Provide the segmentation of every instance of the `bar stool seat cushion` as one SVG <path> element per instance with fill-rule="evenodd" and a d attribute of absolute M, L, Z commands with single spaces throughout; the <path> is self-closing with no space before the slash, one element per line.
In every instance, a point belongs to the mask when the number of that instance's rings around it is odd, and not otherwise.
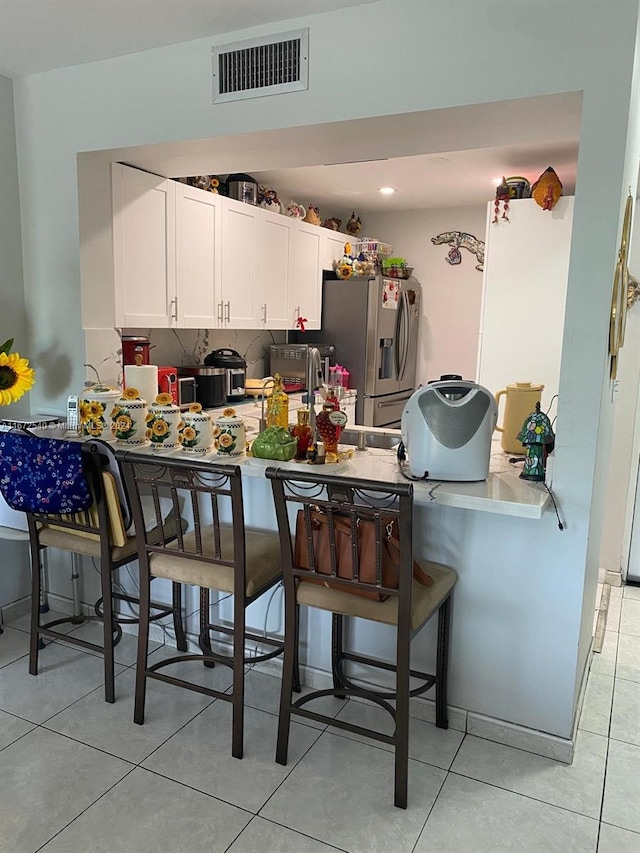
<path fill-rule="evenodd" d="M 173 542 L 160 554 L 152 554 L 149 560 L 151 575 L 207 588 L 211 588 L 230 593 L 234 593 L 234 568 L 229 565 L 206 563 L 179 553 L 172 555 L 171 550 L 179 548 L 178 542 Z M 251 597 L 276 577 L 282 574 L 279 534 L 245 528 L 246 596 Z M 220 524 L 220 555 L 223 560 L 233 561 L 233 526 Z M 203 554 L 210 559 L 215 556 L 214 533 L 212 528 L 205 528 L 201 533 Z M 192 531 L 184 536 L 183 550 L 196 554 L 196 534 Z"/>
<path fill-rule="evenodd" d="M 301 581 L 297 587 L 297 602 L 301 604 L 348 616 L 363 618 L 389 625 L 398 625 L 398 597 L 392 596 L 384 601 L 377 601 L 316 583 Z M 457 572 L 452 568 L 426 560 L 417 560 L 419 564 L 435 583 L 426 587 L 414 580 L 412 587 L 412 606 L 411 629 L 415 630 L 423 625 L 437 609 L 452 589 L 457 579 Z"/>

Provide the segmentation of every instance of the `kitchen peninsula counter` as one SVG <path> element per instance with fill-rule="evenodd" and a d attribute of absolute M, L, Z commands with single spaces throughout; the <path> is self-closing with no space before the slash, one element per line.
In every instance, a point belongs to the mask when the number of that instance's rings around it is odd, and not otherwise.
<path fill-rule="evenodd" d="M 450 725 L 551 756 L 571 760 L 572 742 L 557 737 L 559 725 L 553 710 L 541 698 L 555 672 L 558 619 L 564 605 L 561 592 L 564 579 L 553 566 L 550 551 L 563 545 L 554 514 L 545 510 L 548 496 L 542 484 L 519 480 L 520 466 L 511 465 L 497 440 L 487 482 L 467 483 L 414 482 L 414 555 L 455 567 L 459 577 L 454 593 L 449 674 Z M 246 525 L 263 530 L 276 530 L 277 524 L 269 482 L 263 474 L 270 464 L 295 469 L 302 465 L 246 457 L 226 461 L 242 467 L 244 512 Z M 305 650 L 302 660 L 305 683 L 323 687 L 331 684 L 330 620 L 324 612 L 306 608 L 301 615 L 301 634 Z M 354 448 L 352 458 L 335 465 L 317 466 L 318 476 L 353 477 L 385 484 L 401 480 L 394 450 L 372 448 L 360 452 Z M 393 658 L 395 635 L 387 627 L 356 620 L 350 627 L 349 645 L 381 658 Z M 438 626 L 432 619 L 412 645 L 412 666 L 423 671 L 432 671 Z M 250 607 L 248 628 L 262 632 L 269 614 L 267 605 L 258 601 Z M 257 430 L 260 407 L 251 402 L 235 407 L 245 420 L 251 437 Z M 412 702 L 413 713 L 431 719 L 432 707 L 418 698 Z M 170 583 L 157 579 L 156 599 L 170 601 Z M 282 624 L 281 597 L 275 597 L 270 623 Z M 197 609 L 197 590 L 185 590 L 187 613 Z M 232 602 L 220 602 L 220 618 L 232 618 Z M 207 462 L 225 461 L 215 453 L 203 458 Z M 150 449 L 131 449 L 135 452 L 163 457 Z M 168 457 L 192 458 L 190 454 L 178 451 Z M 249 423 L 254 411 L 256 424 Z"/>
<path fill-rule="evenodd" d="M 489 477 L 486 481 L 466 482 L 414 481 L 414 503 L 421 505 L 433 504 L 532 519 L 540 519 L 550 499 L 544 484 L 522 480 L 519 476 L 522 466 L 510 463 L 508 454 L 502 451 L 498 437 L 493 442 Z M 368 447 L 363 452 L 353 448 L 352 458 L 335 464 L 311 466 L 302 463 L 246 458 L 232 460 L 243 466 L 243 476 L 262 477 L 266 468 L 273 465 L 290 469 L 318 470 L 319 476 L 351 477 L 383 483 L 407 482 L 398 468 L 395 450 Z M 263 401 L 246 399 L 241 402 L 229 405 L 244 419 L 249 440 L 257 436 Z M 302 394 L 289 395 L 290 413 L 302 406 Z M 214 454 L 203 457 L 209 461 L 226 462 L 226 458 Z M 214 419 L 222 414 L 223 408 L 208 411 Z"/>

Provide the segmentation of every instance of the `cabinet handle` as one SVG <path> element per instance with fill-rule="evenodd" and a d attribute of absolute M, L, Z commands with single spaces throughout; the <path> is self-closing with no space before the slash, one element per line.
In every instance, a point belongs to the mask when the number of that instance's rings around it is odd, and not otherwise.
<path fill-rule="evenodd" d="M 230 301 L 226 301 L 226 316 L 225 318 L 226 322 L 230 322 Z"/>
<path fill-rule="evenodd" d="M 219 325 L 222 326 L 223 322 L 223 303 L 221 300 L 218 304 L 218 312 L 217 317 Z"/>
<path fill-rule="evenodd" d="M 178 312 L 178 308 L 177 303 L 178 301 L 176 296 L 170 301 L 170 315 L 172 319 L 177 321 Z"/>
<path fill-rule="evenodd" d="M 262 307 L 263 317 L 262 319 L 264 324 L 266 325 L 267 321 L 267 303 L 264 303 Z"/>

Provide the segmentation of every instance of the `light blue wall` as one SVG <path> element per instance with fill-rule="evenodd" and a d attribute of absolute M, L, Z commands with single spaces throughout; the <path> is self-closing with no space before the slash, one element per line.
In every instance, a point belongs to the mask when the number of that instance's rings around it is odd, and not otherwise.
<path fill-rule="evenodd" d="M 13 82 L 9 79 L 0 75 L 0 305 L 0 343 L 11 337 L 15 338 L 14 348 L 23 355 L 29 356 L 25 316 L 19 203 L 13 92 Z M 0 608 L 28 593 L 27 549 L 25 544 L 0 540 Z M 0 417 L 17 417 L 29 412 L 28 394 L 22 400 L 7 407 L 0 407 Z"/>
<path fill-rule="evenodd" d="M 65 395 L 82 384 L 84 343 L 81 332 L 76 157 L 78 152 L 419 111 L 573 91 L 583 91 L 583 108 L 562 370 L 555 484 L 567 527 L 562 535 L 546 523 L 537 530 L 558 581 L 553 593 L 566 602 L 564 622 L 555 626 L 554 649 L 544 641 L 532 653 L 548 663 L 555 689 L 548 698 L 554 734 L 570 735 L 577 682 L 590 642 L 584 615 L 593 612 L 603 504 L 591 499 L 604 491 L 612 412 L 608 391 L 606 350 L 610 292 L 626 188 L 637 188 L 638 151 L 627 145 L 638 8 L 637 0 L 493 0 L 382 0 L 376 4 L 287 23 L 310 26 L 310 90 L 216 106 L 211 105 L 210 52 L 214 39 L 204 39 L 107 61 L 34 75 L 16 82 L 18 144 L 25 261 L 25 286 L 32 332 L 29 342 L 43 377 L 32 396 L 41 408 L 61 405 Z M 279 31 L 281 26 L 242 32 L 239 37 Z M 540 601 L 529 601 L 530 607 L 542 606 L 550 590 L 541 590 Z M 513 571 L 536 571 L 534 565 L 513 567 Z"/>

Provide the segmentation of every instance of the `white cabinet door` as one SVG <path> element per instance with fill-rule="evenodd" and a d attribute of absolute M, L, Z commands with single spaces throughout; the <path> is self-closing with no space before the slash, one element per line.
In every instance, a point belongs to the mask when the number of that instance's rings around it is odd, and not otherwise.
<path fill-rule="evenodd" d="M 293 246 L 296 223 L 290 218 L 277 213 L 260 210 L 255 211 L 259 222 L 258 237 L 258 272 L 260 284 L 260 313 L 261 327 L 269 329 L 291 329 L 290 308 L 290 293 L 293 262 Z"/>
<path fill-rule="evenodd" d="M 249 329 L 256 329 L 262 326 L 259 314 L 259 296 L 256 257 L 257 243 L 257 223 L 256 209 L 252 205 L 228 199 L 223 199 L 222 212 L 221 293 L 223 324 L 224 328 Z"/>
<path fill-rule="evenodd" d="M 294 229 L 292 277 L 291 282 L 290 315 L 289 328 L 301 328 L 301 322 L 305 329 L 319 329 L 321 317 L 322 269 L 320 261 L 323 232 L 322 228 L 299 221 Z"/>
<path fill-rule="evenodd" d="M 221 325 L 221 299 L 217 291 L 220 280 L 221 248 L 221 196 L 177 182 L 176 187 L 176 274 L 177 328 L 211 329 Z"/>
<path fill-rule="evenodd" d="M 113 229 L 114 255 L 115 311 L 116 325 L 120 327 L 141 327 L 164 328 L 171 326 L 175 314 L 175 182 L 115 163 L 112 167 Z"/>
<path fill-rule="evenodd" d="M 353 248 L 353 240 L 349 235 L 325 229 L 322 237 L 321 254 L 321 269 L 326 270 L 334 270 L 334 263 L 344 255 L 345 242 L 350 242 Z"/>

